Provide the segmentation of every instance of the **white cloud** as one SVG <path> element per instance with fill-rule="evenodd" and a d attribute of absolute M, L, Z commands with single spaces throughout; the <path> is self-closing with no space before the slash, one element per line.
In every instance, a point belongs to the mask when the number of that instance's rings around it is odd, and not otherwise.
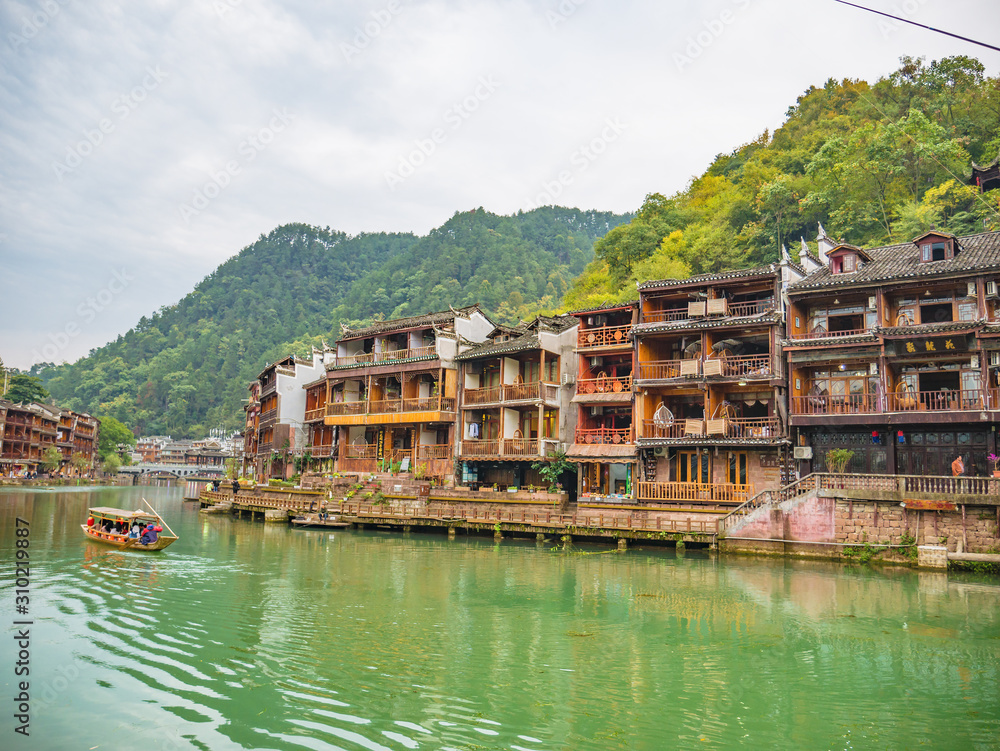
<path fill-rule="evenodd" d="M 845 77 L 874 79 L 893 71 L 901 54 L 938 58 L 955 54 L 978 56 L 995 76 L 1000 55 L 911 26 L 887 27 L 878 17 L 839 4 L 768 0 L 717 0 L 699 4 L 634 0 L 613 4 L 587 0 L 386 0 L 308 5 L 270 0 L 44 3 L 16 0 L 0 7 L 0 264 L 5 278 L 0 307 L 0 353 L 8 364 L 29 366 L 32 352 L 77 318 L 79 302 L 103 289 L 113 268 L 135 269 L 135 280 L 59 352 L 72 360 L 130 328 L 141 316 L 178 300 L 218 264 L 281 222 L 304 221 L 347 231 L 427 231 L 458 211 L 478 206 L 504 213 L 529 207 L 548 182 L 571 170 L 557 202 L 602 210 L 635 210 L 648 192 L 675 193 L 715 157 L 780 125 L 785 111 L 809 86 Z M 972 37 L 998 25 L 1000 9 L 988 0 L 961 0 L 948 4 L 913 1 L 912 19 Z M 572 165 L 578 149 L 596 137 L 609 117 L 625 123 L 626 129 L 584 170 Z M 438 130 L 443 136 L 402 184 L 391 190 L 385 176 Z M 268 126 L 277 110 L 295 118 L 249 158 L 246 143 Z M 200 192 L 218 193 L 188 221 L 178 211 Z M 221 191 L 206 187 L 234 161 L 238 167 Z M 476 95 L 484 77 L 500 84 L 486 97 Z M 55 169 L 75 154 L 80 160 L 68 173 Z"/>

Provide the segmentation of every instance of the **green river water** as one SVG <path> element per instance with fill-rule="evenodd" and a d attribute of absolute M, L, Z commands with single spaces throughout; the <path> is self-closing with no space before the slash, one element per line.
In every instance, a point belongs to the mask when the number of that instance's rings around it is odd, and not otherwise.
<path fill-rule="evenodd" d="M 529 749 L 977 749 L 1000 748 L 1000 582 L 996 578 L 796 561 L 712 556 L 705 552 L 636 547 L 623 554 L 598 546 L 563 548 L 529 541 L 372 531 L 309 531 L 200 514 L 178 486 L 0 493 L 3 646 L 0 652 L 4 691 L 0 749 L 390 749 Z M 181 539 L 161 553 L 123 552 L 84 540 L 80 528 L 89 505 L 140 508 L 143 495 L 157 507 Z M 30 521 L 30 738 L 15 733 L 15 625 L 15 519 Z"/>

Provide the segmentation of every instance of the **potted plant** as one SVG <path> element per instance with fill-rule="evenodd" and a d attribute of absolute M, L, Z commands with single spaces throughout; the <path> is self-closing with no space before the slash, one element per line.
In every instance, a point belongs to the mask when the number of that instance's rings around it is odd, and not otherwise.
<path fill-rule="evenodd" d="M 992 453 L 987 456 L 987 459 L 993 463 L 993 474 L 992 472 L 994 478 L 1000 478 L 1000 470 L 998 470 L 998 464 L 1000 464 L 1000 456 Z"/>

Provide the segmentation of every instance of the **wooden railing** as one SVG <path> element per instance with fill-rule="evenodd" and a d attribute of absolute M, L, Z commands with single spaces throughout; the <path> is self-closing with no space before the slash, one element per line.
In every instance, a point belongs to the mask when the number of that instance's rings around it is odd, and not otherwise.
<path fill-rule="evenodd" d="M 581 379 L 577 380 L 577 394 L 610 393 L 627 393 L 632 391 L 632 378 L 630 374 L 623 376 L 603 376 L 595 378 Z"/>
<path fill-rule="evenodd" d="M 659 380 L 677 378 L 681 376 L 681 363 L 685 360 L 665 360 L 663 361 L 640 362 L 639 367 L 639 374 L 638 378 L 641 380 Z M 698 362 L 696 361 L 687 361 L 688 362 Z"/>
<path fill-rule="evenodd" d="M 417 445 L 417 460 L 442 459 L 451 459 L 452 447 L 448 444 L 440 444 L 436 445 Z"/>
<path fill-rule="evenodd" d="M 328 403 L 326 406 L 326 415 L 330 416 L 341 415 L 358 415 L 367 413 L 367 402 L 363 400 L 352 401 Z"/>
<path fill-rule="evenodd" d="M 388 399 L 367 401 L 337 402 L 326 405 L 326 415 L 333 415 L 389 414 L 403 412 L 438 411 L 440 406 L 440 411 L 454 412 L 456 400 L 452 397 L 445 397 L 439 398 L 435 396 L 403 399 Z"/>
<path fill-rule="evenodd" d="M 638 482 L 638 497 L 643 500 L 666 501 L 696 501 L 722 503 L 734 503 L 743 504 L 755 495 L 753 485 L 739 485 L 708 483 L 667 482 Z"/>
<path fill-rule="evenodd" d="M 775 310 L 775 302 L 773 298 L 768 299 L 736 303 L 729 303 L 728 308 L 728 317 L 744 317 L 763 314 Z"/>
<path fill-rule="evenodd" d="M 388 362 L 426 357 L 436 356 L 437 350 L 435 345 L 428 346 L 376 352 L 342 356 L 337 356 L 335 367 L 340 367 L 359 364 L 370 364 L 378 362 Z"/>
<path fill-rule="evenodd" d="M 582 349 L 623 345 L 628 345 L 630 337 L 631 324 L 622 326 L 607 326 L 578 330 L 578 349 Z"/>
<path fill-rule="evenodd" d="M 770 376 L 774 371 L 770 355 L 765 354 L 761 355 L 750 355 L 728 356 L 722 359 L 722 375 L 732 377 L 743 377 Z"/>
<path fill-rule="evenodd" d="M 476 405 L 501 402 L 502 396 L 502 390 L 500 386 L 472 389 L 466 389 L 464 393 L 464 401 L 465 405 Z"/>
<path fill-rule="evenodd" d="M 504 457 L 536 457 L 540 455 L 540 444 L 539 439 L 515 438 L 504 439 L 502 447 Z"/>
<path fill-rule="evenodd" d="M 500 440 L 473 440 L 461 440 L 461 454 L 464 456 L 500 456 Z"/>
<path fill-rule="evenodd" d="M 889 393 L 889 410 L 893 412 L 940 411 L 983 410 L 988 408 L 986 390 L 943 390 L 895 393 Z"/>
<path fill-rule="evenodd" d="M 934 494 L 942 496 L 970 495 L 1000 497 L 1000 483 L 996 478 L 905 475 L 843 474 L 813 473 L 779 489 L 762 491 L 719 521 L 719 533 L 727 533 L 751 513 L 762 506 L 780 503 L 821 489 L 896 492 L 903 498 L 925 494 Z"/>
<path fill-rule="evenodd" d="M 349 444 L 346 446 L 345 457 L 351 459 L 372 459 L 377 458 L 377 444 Z"/>
<path fill-rule="evenodd" d="M 577 428 L 574 442 L 578 444 L 629 444 L 633 443 L 631 427 L 625 428 L 602 428 L 593 429 Z"/>
<path fill-rule="evenodd" d="M 504 384 L 502 387 L 504 401 L 533 400 L 538 399 L 540 393 L 539 389 L 540 383 L 536 381 L 518 384 Z"/>
<path fill-rule="evenodd" d="M 825 395 L 793 396 L 791 400 L 791 408 L 792 414 L 810 415 L 849 414 L 863 414 L 874 413 L 883 411 L 879 397 L 873 394 Z"/>
<path fill-rule="evenodd" d="M 657 425 L 654 420 L 643 420 L 643 438 L 648 439 L 680 439 L 684 437 L 684 420 L 674 420 L 671 424 L 667 425 L 661 424 Z"/>
<path fill-rule="evenodd" d="M 320 407 L 308 410 L 306 409 L 304 421 L 309 422 L 319 420 L 325 416 L 326 412 L 326 405 Z"/>
<path fill-rule="evenodd" d="M 622 530 L 711 535 L 715 533 L 716 525 L 714 519 L 666 519 L 659 516 L 653 519 L 629 513 L 624 513 L 560 514 L 549 511 L 522 509 L 507 510 L 480 506 L 469 508 L 433 505 L 423 508 L 411 506 L 392 505 L 387 506 L 362 503 L 346 502 L 340 506 L 340 512 L 347 516 L 370 519 L 418 521 L 422 519 L 441 522 L 461 521 L 492 526 L 505 523 L 596 530 Z"/>
<path fill-rule="evenodd" d="M 822 330 L 807 332 L 792 333 L 789 337 L 790 340 L 805 340 L 853 336 L 870 334 L 871 330 L 867 328 L 850 329 L 830 331 Z"/>
<path fill-rule="evenodd" d="M 312 446 L 308 448 L 310 455 L 317 458 L 327 457 L 331 456 L 334 448 L 332 445 L 325 445 L 323 446 Z"/>
<path fill-rule="evenodd" d="M 260 422 L 264 422 L 269 420 L 276 419 L 277 415 L 277 409 L 276 407 L 263 412 L 262 412 L 260 416 Z"/>
<path fill-rule="evenodd" d="M 658 311 L 653 311 L 643 314 L 643 323 L 648 323 L 671 322 L 686 320 L 689 318 L 687 306 L 683 308 L 676 308 Z"/>

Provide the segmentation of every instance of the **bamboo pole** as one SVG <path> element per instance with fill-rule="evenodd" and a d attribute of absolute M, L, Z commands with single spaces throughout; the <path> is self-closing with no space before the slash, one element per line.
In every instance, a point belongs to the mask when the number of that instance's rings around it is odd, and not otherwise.
<path fill-rule="evenodd" d="M 167 529 L 175 539 L 179 539 L 177 535 L 173 531 L 165 521 L 152 506 L 148 503 L 144 497 L 141 499 L 154 514 L 157 518 Z"/>

